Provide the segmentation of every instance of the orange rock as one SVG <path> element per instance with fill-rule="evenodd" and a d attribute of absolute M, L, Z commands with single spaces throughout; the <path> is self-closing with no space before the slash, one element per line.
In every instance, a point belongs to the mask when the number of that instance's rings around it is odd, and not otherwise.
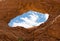
<path fill-rule="evenodd" d="M 18 38 L 22 37 L 24 41 L 42 41 L 43 40 L 43 41 L 57 41 L 57 39 L 60 39 L 60 35 L 59 34 L 60 34 L 60 30 L 59 30 L 60 28 L 59 28 L 60 26 L 59 25 L 60 25 L 60 21 L 58 17 L 58 20 L 56 20 L 56 22 L 53 23 L 52 25 L 50 24 L 54 19 L 58 15 L 60 15 L 60 3 L 58 3 L 58 0 L 57 1 L 54 1 L 54 0 L 20 0 L 18 1 L 18 0 L 5 0 L 5 1 L 2 1 L 0 2 L 0 30 L 2 30 L 2 31 L 0 31 L 0 41 L 18 41 Z M 49 17 L 48 21 L 44 24 L 41 25 L 42 25 L 37 27 L 37 28 L 34 28 L 32 30 L 31 29 L 19 28 L 17 26 L 16 28 L 11 28 L 7 25 L 8 23 L 12 18 L 16 17 L 17 15 L 19 15 L 25 12 L 27 12 L 28 10 L 34 10 L 34 11 L 38 11 L 38 12 L 47 13 L 51 16 Z M 47 32 L 45 36 L 45 32 Z M 37 38 L 34 38 L 34 37 L 37 37 Z M 40 32 L 42 33 L 40 34 Z M 57 38 L 57 39 L 54 39 Z M 44 28 L 42 29 L 42 28 Z M 36 31 L 38 31 L 36 32 Z M 49 33 L 47 34 L 47 33 Z M 48 36 L 48 35 L 50 35 Z M 40 36 L 42 36 L 40 37 Z M 54 38 L 54 37 L 56 37 Z M 60 2 L 60 1 L 59 2 Z M 48 29 L 47 28 L 48 28 Z M 47 36 L 46 36 L 47 35 Z M 51 36 L 51 37 L 50 36 Z"/>

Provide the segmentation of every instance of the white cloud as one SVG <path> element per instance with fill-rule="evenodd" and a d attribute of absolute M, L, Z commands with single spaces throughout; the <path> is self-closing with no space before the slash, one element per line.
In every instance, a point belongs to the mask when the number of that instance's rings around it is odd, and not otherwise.
<path fill-rule="evenodd" d="M 32 25 L 29 25 L 24 22 L 20 23 L 16 23 L 14 22 L 12 27 L 15 27 L 20 26 L 25 28 L 32 27 Z"/>
<path fill-rule="evenodd" d="M 31 18 L 25 17 L 20 17 L 20 19 L 24 21 L 20 22 L 13 22 L 12 27 L 23 26 L 21 27 L 27 28 L 31 28 L 32 27 L 41 25 L 41 24 L 45 22 L 39 22 L 38 24 L 37 20 L 40 18 L 37 14 L 33 13 L 29 14 L 31 15 L 27 15 Z M 45 20 L 44 21 L 48 19 L 49 15 L 50 14 L 45 14 Z M 36 13 L 37 13 L 37 12 L 36 11 Z"/>
<path fill-rule="evenodd" d="M 45 14 L 46 19 L 45 17 L 46 21 L 49 17 L 49 14 Z"/>
<path fill-rule="evenodd" d="M 29 27 L 27 28 L 32 27 L 38 24 L 36 21 L 38 18 L 38 16 L 34 14 L 29 15 L 30 17 L 31 18 L 24 17 L 26 18 L 20 18 L 25 21 L 24 22 L 18 23 L 14 22 L 12 27 L 21 26 L 26 28 Z"/>

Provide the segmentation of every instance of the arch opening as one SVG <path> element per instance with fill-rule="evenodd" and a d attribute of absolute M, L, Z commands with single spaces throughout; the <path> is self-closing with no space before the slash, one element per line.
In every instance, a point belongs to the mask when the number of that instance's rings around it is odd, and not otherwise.
<path fill-rule="evenodd" d="M 30 11 L 27 12 L 22 14 L 23 15 L 16 16 L 15 18 L 11 19 L 9 23 L 8 22 L 8 26 L 13 27 L 22 26 L 20 27 L 29 28 L 36 26 L 38 26 L 47 21 L 49 17 L 49 14 L 45 13 L 47 14 L 45 14 L 38 12 L 30 10 Z"/>

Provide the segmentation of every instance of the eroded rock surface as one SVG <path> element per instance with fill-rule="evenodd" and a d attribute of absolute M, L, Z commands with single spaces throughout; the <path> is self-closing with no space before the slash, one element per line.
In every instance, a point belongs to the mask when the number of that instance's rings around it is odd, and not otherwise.
<path fill-rule="evenodd" d="M 60 23 L 60 17 L 57 18 L 56 21 L 54 21 L 56 17 L 60 15 L 60 2 L 59 4 L 60 1 L 56 0 L 3 0 L 5 1 L 0 1 L 0 41 L 18 41 L 19 38 L 23 38 L 24 41 L 60 41 L 60 29 L 59 31 L 60 27 L 60 25 L 59 27 Z M 11 19 L 17 16 L 17 15 L 21 15 L 23 13 L 29 11 L 27 10 L 39 11 L 37 12 L 48 13 L 50 15 L 48 21 L 40 26 L 36 27 L 32 29 L 26 29 L 21 27 L 11 28 L 7 25 Z"/>

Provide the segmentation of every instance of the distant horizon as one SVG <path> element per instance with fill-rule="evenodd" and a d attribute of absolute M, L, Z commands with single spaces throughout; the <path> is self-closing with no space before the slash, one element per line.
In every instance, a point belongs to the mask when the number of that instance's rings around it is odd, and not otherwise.
<path fill-rule="evenodd" d="M 20 26 L 26 28 L 30 28 L 35 26 L 39 26 L 40 25 L 48 20 L 49 14 L 45 14 L 37 12 L 31 10 L 27 12 L 22 14 L 23 15 L 16 16 L 15 18 L 11 19 L 9 23 L 7 24 L 11 27 L 15 27 Z"/>

